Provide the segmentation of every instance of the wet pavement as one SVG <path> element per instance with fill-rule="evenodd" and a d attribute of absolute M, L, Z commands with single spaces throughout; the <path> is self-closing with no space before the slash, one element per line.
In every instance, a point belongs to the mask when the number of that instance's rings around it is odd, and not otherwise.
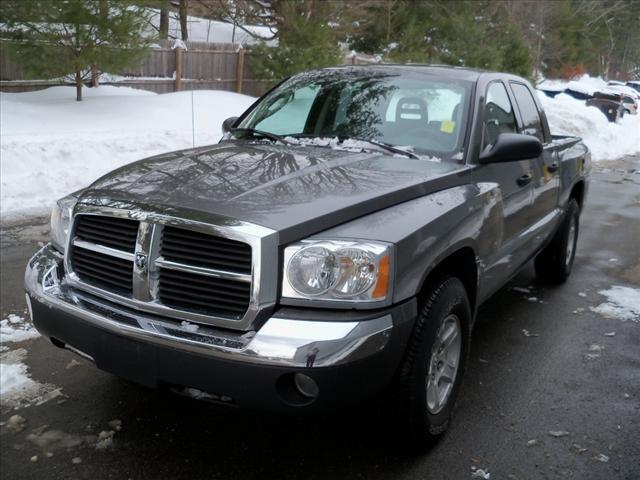
<path fill-rule="evenodd" d="M 607 301 L 599 292 L 615 285 L 640 288 L 640 157 L 628 157 L 622 160 L 597 164 L 584 214 L 575 267 L 569 282 L 556 288 L 537 284 L 531 264 L 482 307 L 473 337 L 469 365 L 449 432 L 435 448 L 425 453 L 403 451 L 400 430 L 390 428 L 379 408 L 364 407 L 332 415 L 293 417 L 238 411 L 139 387 L 93 368 L 88 362 L 57 348 L 43 338 L 8 344 L 0 355 L 20 355 L 34 380 L 45 386 L 40 395 L 16 410 L 5 404 L 0 409 L 0 477 L 8 479 L 105 479 L 228 479 L 303 478 L 307 479 L 374 478 L 405 479 L 469 479 L 473 468 L 490 472 L 492 479 L 640 479 L 640 323 L 605 317 L 589 309 Z M 26 316 L 22 278 L 27 259 L 46 238 L 47 225 L 15 225 L 2 232 L 1 285 L 2 319 L 11 313 Z M 8 421 L 17 413 L 25 422 Z"/>

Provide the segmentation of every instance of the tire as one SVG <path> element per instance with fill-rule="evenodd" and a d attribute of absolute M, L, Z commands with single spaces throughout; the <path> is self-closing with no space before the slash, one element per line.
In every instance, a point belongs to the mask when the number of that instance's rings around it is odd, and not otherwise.
<path fill-rule="evenodd" d="M 579 221 L 580 209 L 576 199 L 570 199 L 562 224 L 552 240 L 538 255 L 535 260 L 535 268 L 538 278 L 543 281 L 556 284 L 563 283 L 570 276 L 575 258 L 576 247 L 579 231 Z"/>
<path fill-rule="evenodd" d="M 465 288 L 461 281 L 454 277 L 444 277 L 431 284 L 421 296 L 419 314 L 399 373 L 399 403 L 396 415 L 400 417 L 398 424 L 413 448 L 421 449 L 431 447 L 448 428 L 453 408 L 465 369 L 469 350 L 469 332 L 471 321 L 471 309 Z M 429 379 L 434 373 L 451 374 L 451 367 L 449 363 L 439 366 L 443 370 L 437 371 L 437 357 L 443 337 L 456 324 L 457 336 L 444 352 L 449 354 L 447 360 L 451 362 L 457 357 L 456 367 L 448 394 L 442 396 L 442 405 L 435 402 L 433 386 L 438 383 L 435 378 Z M 456 356 L 455 348 L 456 341 L 459 348 Z M 449 382 L 441 381 L 440 385 L 444 386 Z"/>

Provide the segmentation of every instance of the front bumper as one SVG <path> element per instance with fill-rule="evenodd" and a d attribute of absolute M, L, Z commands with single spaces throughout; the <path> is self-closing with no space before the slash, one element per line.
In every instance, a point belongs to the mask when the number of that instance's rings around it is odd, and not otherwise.
<path fill-rule="evenodd" d="M 391 382 L 401 358 L 416 315 L 415 300 L 372 314 L 323 310 L 279 309 L 257 332 L 238 332 L 202 326 L 185 325 L 169 318 L 150 315 L 100 299 L 66 285 L 63 278 L 62 256 L 48 244 L 29 261 L 25 275 L 25 286 L 33 323 L 39 331 L 59 346 L 63 346 L 92 360 L 98 368 L 139 383 L 154 387 L 165 386 L 188 392 L 196 390 L 206 392 L 201 397 L 243 407 L 273 410 L 335 408 L 360 401 L 382 390 Z M 318 384 L 319 394 L 314 400 L 300 395 L 293 386 L 294 373 L 305 373 Z"/>

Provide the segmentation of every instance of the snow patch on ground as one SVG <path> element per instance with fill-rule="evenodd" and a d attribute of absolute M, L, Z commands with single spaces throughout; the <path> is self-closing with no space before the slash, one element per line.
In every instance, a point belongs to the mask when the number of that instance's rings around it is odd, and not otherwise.
<path fill-rule="evenodd" d="M 27 351 L 21 348 L 0 354 L 0 405 L 3 411 L 8 410 L 21 408 L 32 405 L 40 405 L 52 399 L 63 395 L 60 388 L 49 384 L 42 384 L 33 380 L 28 373 L 28 367 L 23 363 L 27 355 Z"/>
<path fill-rule="evenodd" d="M 158 95 L 151 92 L 123 87 L 102 86 L 84 89 L 85 100 L 76 103 L 74 87 L 54 87 L 34 92 L 20 93 L 0 93 L 1 217 L 7 220 L 48 213 L 56 199 L 86 186 L 104 174 L 127 163 L 165 152 L 216 143 L 222 135 L 221 125 L 226 118 L 239 115 L 254 102 L 255 98 L 226 91 L 188 91 Z"/>
<path fill-rule="evenodd" d="M 15 314 L 9 314 L 8 317 L 0 321 L 0 343 L 13 342 L 20 342 L 29 339 L 39 337 L 40 335 L 35 328 L 22 317 Z"/>
<path fill-rule="evenodd" d="M 606 297 L 608 301 L 601 304 L 595 307 L 591 307 L 591 310 L 606 317 L 626 321 L 630 320 L 636 322 L 640 322 L 640 289 L 620 286 L 613 286 L 607 290 L 600 290 L 598 293 Z"/>
<path fill-rule="evenodd" d="M 539 97 L 547 116 L 552 134 L 579 136 L 590 149 L 594 161 L 618 159 L 626 155 L 634 155 L 640 153 L 640 115 L 626 115 L 617 123 L 609 122 L 603 113 L 595 107 L 586 106 L 585 102 L 562 93 L 551 98 L 539 92 Z"/>

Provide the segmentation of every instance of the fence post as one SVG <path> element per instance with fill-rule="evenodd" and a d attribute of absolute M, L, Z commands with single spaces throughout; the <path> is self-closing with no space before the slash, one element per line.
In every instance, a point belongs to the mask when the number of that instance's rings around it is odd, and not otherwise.
<path fill-rule="evenodd" d="M 181 91 L 182 64 L 182 54 L 183 50 L 180 46 L 174 47 L 175 57 L 175 74 L 174 91 Z"/>
<path fill-rule="evenodd" d="M 243 80 L 244 74 L 244 49 L 241 44 L 237 52 L 236 77 L 236 93 L 242 93 Z"/>

